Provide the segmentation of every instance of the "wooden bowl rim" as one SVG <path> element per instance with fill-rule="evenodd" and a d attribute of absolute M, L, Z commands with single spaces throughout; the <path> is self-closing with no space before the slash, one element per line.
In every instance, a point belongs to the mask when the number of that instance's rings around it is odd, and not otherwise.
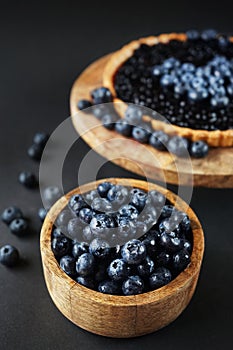
<path fill-rule="evenodd" d="M 40 248 L 41 252 L 48 261 L 53 270 L 54 275 L 60 275 L 70 290 L 76 289 L 76 295 L 80 290 L 80 292 L 89 294 L 89 298 L 105 304 L 119 306 L 123 307 L 134 306 L 153 303 L 168 298 L 172 295 L 175 295 L 177 289 L 183 288 L 187 284 L 191 282 L 193 276 L 199 273 L 204 253 L 204 234 L 200 223 L 196 215 L 191 208 L 187 205 L 185 201 L 172 192 L 168 190 L 150 182 L 128 178 L 105 178 L 82 185 L 72 190 L 60 198 L 52 207 L 49 211 L 42 226 L 40 240 Z M 96 188 L 98 184 L 105 181 L 109 181 L 115 184 L 127 185 L 127 183 L 134 187 L 148 190 L 148 188 L 157 190 L 166 196 L 172 203 L 176 203 L 176 208 L 187 212 L 191 220 L 191 224 L 193 232 L 193 249 L 189 266 L 167 285 L 153 291 L 143 293 L 138 295 L 124 296 L 105 294 L 93 290 L 81 285 L 68 276 L 60 267 L 51 249 L 51 233 L 54 221 L 67 204 L 70 197 L 77 193 L 84 193 Z"/>

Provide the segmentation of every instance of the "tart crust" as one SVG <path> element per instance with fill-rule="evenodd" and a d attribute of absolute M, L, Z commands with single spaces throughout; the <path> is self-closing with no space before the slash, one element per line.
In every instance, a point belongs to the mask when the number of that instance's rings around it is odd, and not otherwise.
<path fill-rule="evenodd" d="M 158 36 L 152 36 L 135 40 L 124 46 L 118 51 L 112 54 L 103 72 L 103 85 L 108 88 L 109 88 L 113 96 L 113 102 L 120 102 L 115 104 L 116 108 L 121 116 L 122 116 L 127 107 L 127 104 L 117 97 L 114 85 L 114 79 L 117 72 L 124 63 L 127 60 L 131 57 L 136 49 L 140 47 L 141 44 L 145 44 L 152 46 L 161 43 L 167 43 L 171 40 L 178 40 L 183 41 L 187 40 L 186 34 L 170 33 L 172 34 L 162 34 Z M 220 130 L 210 131 L 198 129 L 199 130 L 182 127 L 156 120 L 148 116 L 143 116 L 144 120 L 151 121 L 152 125 L 155 130 L 162 130 L 169 134 L 174 134 L 191 139 L 193 141 L 202 140 L 207 142 L 211 147 L 233 147 L 233 129 L 230 129 L 222 131 Z M 230 40 L 233 42 L 233 36 Z"/>

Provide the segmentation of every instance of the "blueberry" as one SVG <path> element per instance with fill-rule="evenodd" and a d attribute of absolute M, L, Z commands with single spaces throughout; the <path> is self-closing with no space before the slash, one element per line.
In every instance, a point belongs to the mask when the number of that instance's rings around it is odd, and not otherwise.
<path fill-rule="evenodd" d="M 55 227 L 54 229 L 53 227 L 52 236 L 53 238 L 64 237 L 64 233 L 60 227 Z"/>
<path fill-rule="evenodd" d="M 143 293 L 144 287 L 144 283 L 142 279 L 138 276 L 137 275 L 133 276 L 129 276 L 129 278 L 123 283 L 122 288 L 123 294 L 127 296 L 131 295 L 135 295 Z"/>
<path fill-rule="evenodd" d="M 158 267 L 160 268 L 157 268 L 151 276 L 150 275 L 149 281 L 151 289 L 157 289 L 162 287 L 166 285 L 170 282 L 172 278 L 171 273 L 167 268 L 163 267 Z"/>
<path fill-rule="evenodd" d="M 167 204 L 169 205 L 164 205 L 161 212 L 161 218 L 167 218 L 174 214 L 176 210 L 174 207 L 174 206 Z"/>
<path fill-rule="evenodd" d="M 195 158 L 203 158 L 207 156 L 209 149 L 209 147 L 207 143 L 203 141 L 194 141 L 196 142 L 192 142 L 190 146 L 190 155 Z"/>
<path fill-rule="evenodd" d="M 162 232 L 160 236 L 160 240 L 159 243 L 162 248 L 167 252 L 176 252 L 182 248 L 182 240 L 173 232 L 168 233 L 164 232 Z"/>
<path fill-rule="evenodd" d="M 89 245 L 85 242 L 76 242 L 73 246 L 72 250 L 72 254 L 74 258 L 78 259 L 82 254 L 90 252 L 89 251 Z"/>
<path fill-rule="evenodd" d="M 129 124 L 126 120 L 122 119 L 122 120 L 117 121 L 115 125 L 115 130 L 120 134 L 127 137 L 131 136 L 132 132 L 132 125 Z"/>
<path fill-rule="evenodd" d="M 157 266 L 162 267 L 169 267 L 171 262 L 171 255 L 169 253 L 162 251 L 163 252 L 159 252 L 156 256 L 156 260 L 155 258 L 156 264 Z"/>
<path fill-rule="evenodd" d="M 76 282 L 90 289 L 94 289 L 95 288 L 95 284 L 93 280 L 90 276 L 80 276 L 76 278 Z"/>
<path fill-rule="evenodd" d="M 93 234 L 89 225 L 88 225 L 84 227 L 82 233 L 82 237 L 85 241 L 89 241 L 93 239 L 93 237 L 94 239 Z"/>
<path fill-rule="evenodd" d="M 99 195 L 97 191 L 98 190 L 93 190 L 85 194 L 85 198 L 84 198 L 87 204 L 90 205 L 94 199 L 99 197 Z"/>
<path fill-rule="evenodd" d="M 196 40 L 200 38 L 200 33 L 196 30 L 190 30 L 186 32 L 186 33 L 188 40 Z"/>
<path fill-rule="evenodd" d="M 149 202 L 157 209 L 160 209 L 164 204 L 166 200 L 165 196 L 161 193 L 160 192 L 155 190 L 151 190 L 150 192 L 149 190 L 148 197 Z"/>
<path fill-rule="evenodd" d="M 152 227 L 155 223 L 156 224 L 158 217 L 158 212 L 154 206 L 150 204 L 147 204 L 142 212 L 141 211 L 140 220 L 142 221 L 147 225 L 148 229 Z"/>
<path fill-rule="evenodd" d="M 42 154 L 44 149 L 41 145 L 37 144 L 33 144 L 28 148 L 27 153 L 30 158 L 34 160 L 39 161 L 41 160 Z"/>
<path fill-rule="evenodd" d="M 124 243 L 129 240 L 135 237 L 137 230 L 136 226 L 135 225 L 130 219 L 129 217 L 125 216 L 119 216 L 118 219 L 119 226 L 118 229 L 118 239 L 119 237 L 120 241 L 122 240 L 124 241 L 120 243 Z"/>
<path fill-rule="evenodd" d="M 190 262 L 191 261 L 190 256 L 187 250 L 182 250 L 173 255 L 172 264 L 173 269 L 177 272 L 181 272 L 182 271 L 187 267 Z"/>
<path fill-rule="evenodd" d="M 44 221 L 46 216 L 48 212 L 48 210 L 44 208 L 40 208 L 38 211 L 38 216 L 40 219 L 42 223 Z"/>
<path fill-rule="evenodd" d="M 142 120 L 142 116 L 143 114 L 141 108 L 137 106 L 131 105 L 126 109 L 125 114 L 125 119 L 131 126 L 135 126 L 139 124 Z"/>
<path fill-rule="evenodd" d="M 79 100 L 77 106 L 79 110 L 87 112 L 88 112 L 89 114 L 90 110 L 84 111 L 87 109 L 92 106 L 92 103 L 88 100 L 82 99 L 84 100 Z"/>
<path fill-rule="evenodd" d="M 119 119 L 117 115 L 115 114 L 107 114 L 103 116 L 101 120 L 102 121 L 102 125 L 107 129 L 109 130 L 113 130 L 115 128 L 115 124 L 118 120 Z"/>
<path fill-rule="evenodd" d="M 129 194 L 129 193 L 126 187 L 119 185 L 113 185 L 107 194 L 107 198 L 113 205 L 120 206 L 126 202 L 127 202 Z"/>
<path fill-rule="evenodd" d="M 179 219 L 177 219 L 173 217 L 169 218 L 167 218 L 161 221 L 159 225 L 159 229 L 160 233 L 164 233 L 163 232 L 169 233 L 173 231 L 177 233 L 179 233 L 180 232 Z"/>
<path fill-rule="evenodd" d="M 115 295 L 119 294 L 120 290 L 118 283 L 114 281 L 110 280 L 106 280 L 101 282 L 100 283 L 98 286 L 98 291 L 105 294 Z"/>
<path fill-rule="evenodd" d="M 192 252 L 192 245 L 189 240 L 183 240 L 183 249 L 186 250 L 190 255 Z"/>
<path fill-rule="evenodd" d="M 33 139 L 33 143 L 36 144 L 37 144 L 44 148 L 49 138 L 49 135 L 43 132 L 39 132 L 35 134 Z"/>
<path fill-rule="evenodd" d="M 68 254 L 71 246 L 71 242 L 70 241 L 67 237 L 63 236 L 58 237 L 54 238 L 53 237 L 52 244 L 52 250 L 55 256 L 58 258 Z"/>
<path fill-rule="evenodd" d="M 154 262 L 151 258 L 147 256 L 146 259 L 137 266 L 137 270 L 139 275 L 144 278 L 145 277 L 149 277 L 147 276 L 151 275 L 154 270 Z"/>
<path fill-rule="evenodd" d="M 132 137 L 137 141 L 141 143 L 147 143 L 149 139 L 150 134 L 149 133 L 148 131 L 143 128 L 139 126 L 134 126 L 136 127 L 133 127 L 132 133 Z"/>
<path fill-rule="evenodd" d="M 90 223 L 90 228 L 93 234 L 99 237 L 103 237 L 107 236 L 109 229 L 108 231 L 107 222 L 107 215 L 103 214 L 98 214 L 93 217 Z"/>
<path fill-rule="evenodd" d="M 135 206 L 128 204 L 129 205 L 125 205 L 120 208 L 119 211 L 120 216 L 124 216 L 128 217 L 128 218 L 133 220 L 137 218 L 139 214 L 138 211 Z"/>
<path fill-rule="evenodd" d="M 97 212 L 105 212 L 103 213 L 110 212 L 112 210 L 112 206 L 110 202 L 105 198 L 95 198 L 91 204 L 92 209 Z"/>
<path fill-rule="evenodd" d="M 81 218 L 74 218 L 70 220 L 69 221 L 67 227 L 67 234 L 71 239 L 75 240 L 79 240 L 82 234 L 83 229 L 83 225 L 80 219 Z"/>
<path fill-rule="evenodd" d="M 142 242 L 139 240 L 133 239 L 124 244 L 123 248 L 122 246 L 121 254 L 124 261 L 129 264 L 138 264 L 144 260 L 146 256 L 146 247 L 143 242 Z"/>
<path fill-rule="evenodd" d="M 94 115 L 97 119 L 101 120 L 103 116 L 110 113 L 111 111 L 111 109 L 109 105 L 95 105 L 97 106 L 93 106 L 92 111 Z"/>
<path fill-rule="evenodd" d="M 111 93 L 109 89 L 104 87 L 101 87 L 96 89 L 91 92 L 91 96 L 93 100 L 94 104 L 100 104 L 105 103 L 112 102 L 113 98 Z"/>
<path fill-rule="evenodd" d="M 182 137 L 176 136 L 172 136 L 174 137 L 171 137 L 168 143 L 168 151 L 174 154 L 179 157 L 187 157 L 188 155 L 188 147 L 189 145 L 188 140 Z"/>
<path fill-rule="evenodd" d="M 175 79 L 172 75 L 166 74 L 162 76 L 160 80 L 160 83 L 162 87 L 168 87 L 174 85 L 175 81 Z"/>
<path fill-rule="evenodd" d="M 18 219 L 14 219 L 10 224 L 10 229 L 13 234 L 20 236 L 26 234 L 28 230 L 28 223 L 25 219 L 21 218 L 16 218 Z"/>
<path fill-rule="evenodd" d="M 18 179 L 21 184 L 28 188 L 33 188 L 38 187 L 38 182 L 34 174 L 30 172 L 21 172 L 19 175 Z"/>
<path fill-rule="evenodd" d="M 68 209 L 64 209 L 58 216 L 56 222 L 57 225 L 60 226 L 64 226 L 68 225 L 69 220 L 71 220 L 73 218 L 70 210 Z"/>
<path fill-rule="evenodd" d="M 95 281 L 99 283 L 108 279 L 107 268 L 106 264 L 104 263 L 102 264 L 98 264 L 96 267 L 94 276 L 95 280 Z"/>
<path fill-rule="evenodd" d="M 204 30 L 201 34 L 201 37 L 202 39 L 207 41 L 213 39 L 215 39 L 217 35 L 217 31 L 213 29 L 208 29 Z"/>
<path fill-rule="evenodd" d="M 46 205 L 51 206 L 62 196 L 62 192 L 61 191 L 58 187 L 54 186 L 50 186 L 46 188 L 43 193 L 43 198 L 46 204 Z"/>
<path fill-rule="evenodd" d="M 166 150 L 166 146 L 168 142 L 169 138 L 167 134 L 162 131 L 154 131 L 150 137 L 149 141 L 150 145 L 157 149 L 161 151 Z"/>
<path fill-rule="evenodd" d="M 63 271 L 68 275 L 72 277 L 75 276 L 76 272 L 76 262 L 74 258 L 68 255 L 64 255 L 60 260 L 60 266 Z"/>
<path fill-rule="evenodd" d="M 108 275 L 112 280 L 119 281 L 126 279 L 129 273 L 129 270 L 126 263 L 121 259 L 114 259 L 110 264 L 107 271 L 108 271 Z"/>
<path fill-rule="evenodd" d="M 69 201 L 69 206 L 71 210 L 74 214 L 78 216 L 79 215 L 79 211 L 86 206 L 85 200 L 83 198 L 80 194 L 76 194 L 71 197 Z"/>
<path fill-rule="evenodd" d="M 91 254 L 97 258 L 102 259 L 104 259 L 109 256 L 109 255 L 111 251 L 109 244 L 107 242 L 100 238 L 95 238 L 90 244 L 89 250 Z"/>
<path fill-rule="evenodd" d="M 156 231 L 152 232 L 149 232 L 146 237 L 143 241 L 144 246 L 145 244 L 146 250 L 149 256 L 153 259 L 154 259 L 157 252 L 158 252 L 159 246 L 158 242 L 159 238 L 159 233 Z"/>
<path fill-rule="evenodd" d="M 106 198 L 107 196 L 108 191 L 110 190 L 113 185 L 112 183 L 108 182 L 104 182 L 100 184 L 99 184 L 97 188 L 98 194 L 101 196 L 99 197 L 103 197 Z"/>
<path fill-rule="evenodd" d="M 136 191 L 132 190 L 131 192 L 131 196 L 130 203 L 136 208 L 140 211 L 144 208 L 147 198 L 148 195 L 147 194 L 145 191 L 137 189 Z"/>
<path fill-rule="evenodd" d="M 14 206 L 10 206 L 3 211 L 1 215 L 1 219 L 5 224 L 9 225 L 14 219 L 21 218 L 23 217 L 23 213 L 22 212 L 18 207 Z"/>
<path fill-rule="evenodd" d="M 90 223 L 92 219 L 94 214 L 93 210 L 92 210 L 89 208 L 82 208 L 79 212 L 79 217 L 82 222 L 88 224 Z"/>
<path fill-rule="evenodd" d="M 17 249 L 13 246 L 8 244 L 3 246 L 2 246 L 0 250 L 0 263 L 8 267 L 11 267 L 16 266 L 19 260 L 19 253 Z"/>
<path fill-rule="evenodd" d="M 76 271 L 79 275 L 83 276 L 87 276 L 93 273 L 95 265 L 95 260 L 92 254 L 88 253 L 83 253 L 78 259 L 76 263 Z"/>

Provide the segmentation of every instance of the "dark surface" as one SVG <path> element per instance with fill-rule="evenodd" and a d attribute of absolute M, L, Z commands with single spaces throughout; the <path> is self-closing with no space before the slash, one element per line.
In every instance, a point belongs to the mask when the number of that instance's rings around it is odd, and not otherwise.
<path fill-rule="evenodd" d="M 162 349 L 228 349 L 232 342 L 233 303 L 232 296 L 233 284 L 232 273 L 233 267 L 232 200 L 233 190 L 195 189 L 192 200 L 192 205 L 202 221 L 206 235 L 206 250 L 203 268 L 196 293 L 188 308 L 174 323 L 156 333 L 136 339 L 109 339 L 94 335 L 80 329 L 65 319 L 56 308 L 49 297 L 43 278 L 39 248 L 39 233 L 40 223 L 36 216 L 37 209 L 41 206 L 39 192 L 27 190 L 17 183 L 18 172 L 26 170 L 38 171 L 38 165 L 27 158 L 26 149 L 30 145 L 34 132 L 41 130 L 53 131 L 69 114 L 68 101 L 71 85 L 75 78 L 90 62 L 103 55 L 116 49 L 133 38 L 165 31 L 181 31 L 191 27 L 204 28 L 212 26 L 223 31 L 232 31 L 232 9 L 226 1 L 197 4 L 191 7 L 189 2 L 154 3 L 154 7 L 146 7 L 144 2 L 137 5 L 101 4 L 99 2 L 83 4 L 78 2 L 54 2 L 54 5 L 41 7 L 20 2 L 15 5 L 11 2 L 1 2 L 0 21 L 1 62 L 0 69 L 0 113 L 1 117 L 0 140 L 0 172 L 1 176 L 0 193 L 0 210 L 11 204 L 19 205 L 28 217 L 32 218 L 32 229 L 28 236 L 20 239 L 12 235 L 4 224 L 0 223 L 0 245 L 10 243 L 18 247 L 23 258 L 22 265 L 15 269 L 10 269 L 0 266 L 0 348 L 4 350 L 17 349 L 134 349 L 153 348 Z M 71 188 L 76 186 L 77 167 L 83 154 L 90 149 L 80 140 L 73 148 L 67 160 L 64 172 L 65 188 Z M 99 176 L 132 176 L 132 174 L 108 163 L 100 171 Z"/>

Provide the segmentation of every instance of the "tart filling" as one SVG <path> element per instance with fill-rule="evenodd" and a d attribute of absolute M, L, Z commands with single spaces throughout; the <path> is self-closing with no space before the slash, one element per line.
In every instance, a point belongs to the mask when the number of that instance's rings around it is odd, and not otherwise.
<path fill-rule="evenodd" d="M 201 34 L 192 31 L 185 34 L 168 34 L 140 39 L 125 46 L 119 51 L 112 55 L 105 69 L 103 76 L 103 85 L 109 88 L 114 97 L 114 101 L 122 101 L 148 107 L 164 116 L 168 122 L 167 124 L 152 118 L 153 114 L 149 117 L 152 121 L 154 129 L 159 129 L 195 140 L 203 140 L 208 142 L 210 146 L 233 146 L 233 43 L 231 38 L 219 34 L 213 31 L 206 31 Z"/>

